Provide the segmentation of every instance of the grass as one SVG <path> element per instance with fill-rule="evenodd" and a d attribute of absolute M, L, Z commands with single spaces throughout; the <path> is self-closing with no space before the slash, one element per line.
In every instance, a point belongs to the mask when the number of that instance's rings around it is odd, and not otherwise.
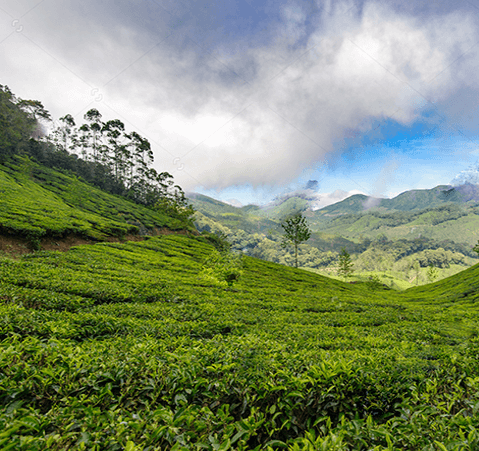
<path fill-rule="evenodd" d="M 479 362 L 479 311 L 478 307 L 479 265 L 436 283 L 400 292 L 366 282 L 350 284 L 306 271 L 245 257 L 242 278 L 228 289 L 203 280 L 198 276 L 212 248 L 200 239 L 169 235 L 133 243 L 78 246 L 65 253 L 39 252 L 16 260 L 0 259 L 0 445 L 5 449 L 26 450 L 90 449 L 95 450 L 251 450 L 255 449 L 326 450 L 474 450 L 479 446 Z"/>

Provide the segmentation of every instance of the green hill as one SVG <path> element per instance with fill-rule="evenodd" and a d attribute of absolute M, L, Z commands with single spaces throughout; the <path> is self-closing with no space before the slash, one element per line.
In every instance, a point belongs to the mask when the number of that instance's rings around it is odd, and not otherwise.
<path fill-rule="evenodd" d="M 357 194 L 347 198 L 342 201 L 338 202 L 315 211 L 315 212 L 318 217 L 325 217 L 325 219 L 337 216 L 346 214 L 361 213 L 367 211 L 366 205 L 366 201 L 370 201 L 372 205 L 380 204 L 383 199 L 374 198 L 361 194 Z"/>
<path fill-rule="evenodd" d="M 188 193 L 188 199 L 195 210 L 201 214 L 196 216 L 196 226 L 200 231 L 204 230 L 208 231 L 221 230 L 221 226 L 231 229 L 241 230 L 249 234 L 266 232 L 269 229 L 278 227 L 278 222 L 268 218 L 263 215 L 262 211 L 259 207 L 252 205 L 241 207 L 236 207 L 226 203 L 219 201 L 207 196 L 195 193 Z"/>
<path fill-rule="evenodd" d="M 448 202 L 435 207 L 405 211 L 389 211 L 377 209 L 328 217 L 321 214 L 321 210 L 313 211 L 309 210 L 303 211 L 313 232 L 310 239 L 304 244 L 300 244 L 299 263 L 300 267 L 328 275 L 335 275 L 339 254 L 343 247 L 352 255 L 355 275 L 353 280 L 361 280 L 375 275 L 391 286 L 405 288 L 417 283 L 423 284 L 428 282 L 426 266 L 432 264 L 439 270 L 438 277 L 444 278 L 456 273 L 477 262 L 477 255 L 472 249 L 479 238 L 479 211 L 475 202 L 463 203 Z M 277 212 L 305 208 L 304 199 L 290 199 L 282 205 L 274 207 L 277 214 L 266 222 L 259 214 L 266 215 L 259 207 L 252 208 L 253 213 L 249 215 L 247 207 L 239 208 L 205 197 L 203 202 L 193 202 L 198 211 L 195 215 L 195 224 L 198 230 L 224 234 L 235 249 L 248 255 L 291 266 L 294 262 L 291 249 L 281 248 L 282 232 L 279 219 L 282 215 Z M 351 197 L 358 211 L 366 197 L 360 195 Z M 418 261 L 420 265 L 420 271 L 412 270 Z"/>
<path fill-rule="evenodd" d="M 0 165 L 0 233 L 6 236 L 23 238 L 27 244 L 37 249 L 47 242 L 73 236 L 94 240 L 104 240 L 112 237 L 123 238 L 128 235 L 157 234 L 162 227 L 173 230 L 194 229 L 179 220 L 134 203 L 122 197 L 109 194 L 82 181 L 74 175 L 69 175 L 50 169 L 26 159 L 18 159 L 8 164 Z"/>
<path fill-rule="evenodd" d="M 440 241 L 451 240 L 457 243 L 463 243 L 472 247 L 479 238 L 479 211 L 477 203 L 463 204 L 447 203 L 442 205 L 421 210 L 388 212 L 378 210 L 365 212 L 358 214 L 346 214 L 325 220 L 318 212 L 305 212 L 313 230 L 320 230 L 325 233 L 343 236 L 350 239 L 357 239 L 362 236 L 373 239 L 383 235 L 391 239 L 414 239 L 424 237 Z"/>
<path fill-rule="evenodd" d="M 274 449 L 426 449 L 431 443 L 458 450 L 466 441 L 471 450 L 479 443 L 475 410 L 478 395 L 479 311 L 471 290 L 479 284 L 479 266 L 422 290 L 434 292 L 436 296 L 423 296 L 418 288 L 400 293 L 368 283 L 348 284 L 304 271 L 246 257 L 241 278 L 229 289 L 200 277 L 204 262 L 214 249 L 199 237 L 166 236 L 122 244 L 106 243 L 72 248 L 69 252 L 36 253 L 18 260 L 0 259 L 0 363 L 2 382 L 0 389 L 1 444 L 17 450 L 50 449 L 183 449 L 267 450 Z"/>
<path fill-rule="evenodd" d="M 479 202 L 479 187 L 474 185 L 466 185 L 455 187 L 444 185 L 440 185 L 432 189 L 414 190 L 406 191 L 391 199 L 383 199 L 359 194 L 351 196 L 344 200 L 317 210 L 316 214 L 318 218 L 324 217 L 329 218 L 341 215 L 363 213 L 367 211 L 372 212 L 378 211 L 383 212 L 404 212 L 434 208 L 448 203 L 464 204 L 470 202 L 476 203 Z"/>

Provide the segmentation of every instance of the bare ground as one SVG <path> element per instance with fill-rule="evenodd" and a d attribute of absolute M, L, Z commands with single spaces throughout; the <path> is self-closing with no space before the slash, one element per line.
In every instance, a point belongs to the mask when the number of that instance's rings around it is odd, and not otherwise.
<path fill-rule="evenodd" d="M 54 251 L 59 251 L 63 252 L 68 251 L 71 247 L 81 245 L 92 245 L 99 241 L 89 240 L 75 235 L 71 235 L 64 238 L 56 238 L 46 237 L 41 240 L 41 250 Z M 21 238 L 8 235 L 4 235 L 0 234 L 0 255 L 7 255 L 14 258 L 30 253 L 35 252 L 30 249 L 28 240 Z M 194 235 L 199 234 L 183 230 L 175 231 L 165 228 L 155 229 L 151 232 L 152 236 L 173 234 L 190 235 Z M 107 237 L 104 242 L 112 242 L 143 241 L 146 236 L 134 235 L 127 235 L 122 239 L 115 237 Z"/>

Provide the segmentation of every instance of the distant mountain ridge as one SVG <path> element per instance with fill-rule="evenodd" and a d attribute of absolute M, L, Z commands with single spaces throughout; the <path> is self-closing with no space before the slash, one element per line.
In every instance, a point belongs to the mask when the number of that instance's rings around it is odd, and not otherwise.
<path fill-rule="evenodd" d="M 479 185 L 467 183 L 456 187 L 449 185 L 440 185 L 431 189 L 415 190 L 406 191 L 391 199 L 377 198 L 359 194 L 351 196 L 339 202 L 322 208 L 315 211 L 318 215 L 332 217 L 345 214 L 356 214 L 364 212 L 377 210 L 382 211 L 405 211 L 420 210 L 428 208 L 432 208 L 449 203 L 456 203 L 479 202 Z"/>
<path fill-rule="evenodd" d="M 479 185 L 466 183 L 458 186 L 446 185 L 439 185 L 431 189 L 415 189 L 406 191 L 391 199 L 368 196 L 361 194 L 355 194 L 345 199 L 312 212 L 313 216 L 324 219 L 331 218 L 347 214 L 358 214 L 375 211 L 392 212 L 420 210 L 437 207 L 449 203 L 463 204 L 479 202 Z M 305 211 L 311 208 L 311 202 L 305 199 L 297 197 L 291 197 L 278 204 L 265 206 L 249 205 L 237 207 L 201 194 L 189 193 L 187 196 L 195 208 L 205 214 L 213 216 L 229 213 L 244 216 L 251 214 L 259 218 L 268 219 L 275 221 L 281 220 L 285 216 L 295 211 Z"/>

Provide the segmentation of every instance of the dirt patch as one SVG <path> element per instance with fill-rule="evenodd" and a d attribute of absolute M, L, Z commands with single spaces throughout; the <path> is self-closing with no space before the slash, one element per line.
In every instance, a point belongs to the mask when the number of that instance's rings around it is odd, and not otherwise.
<path fill-rule="evenodd" d="M 99 241 L 89 240 L 75 235 L 71 235 L 60 239 L 48 237 L 42 239 L 40 244 L 41 250 L 52 251 L 59 251 L 63 252 L 68 251 L 71 247 L 81 245 L 92 245 Z M 28 240 L 12 236 L 0 234 L 0 256 L 3 254 L 15 258 L 30 253 L 34 252 L 30 247 Z M 190 232 L 185 230 L 174 231 L 166 228 L 156 229 L 151 231 L 151 235 L 155 236 L 162 235 L 177 234 L 190 236 L 193 235 L 199 235 L 199 233 Z M 121 243 L 129 241 L 139 242 L 144 240 L 146 236 L 134 235 L 127 235 L 122 239 L 115 237 L 107 237 L 104 242 L 117 242 Z"/>

